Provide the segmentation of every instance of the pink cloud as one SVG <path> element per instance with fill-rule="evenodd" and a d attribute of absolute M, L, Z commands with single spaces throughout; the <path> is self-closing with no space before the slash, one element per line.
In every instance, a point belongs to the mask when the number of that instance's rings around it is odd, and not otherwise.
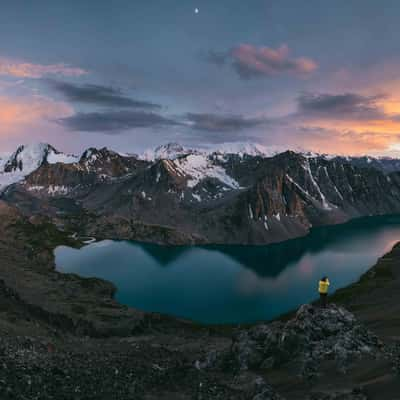
<path fill-rule="evenodd" d="M 73 113 L 73 109 L 67 104 L 63 102 L 59 102 L 48 98 L 37 96 L 32 96 L 28 98 L 17 98 L 1 97 L 0 95 L 0 136 L 6 135 L 18 131 L 20 128 L 23 132 L 28 127 L 43 121 L 69 116 Z"/>
<path fill-rule="evenodd" d="M 40 78 L 47 75 L 59 75 L 77 77 L 88 73 L 87 71 L 81 68 L 76 67 L 72 67 L 66 64 L 62 63 L 44 65 L 18 61 L 6 58 L 0 58 L 0 75 L 3 75 L 21 78 Z"/>
<path fill-rule="evenodd" d="M 292 74 L 308 74 L 316 70 L 318 67 L 317 63 L 311 59 L 303 57 L 297 58 L 290 58 L 289 49 L 287 45 L 283 45 L 276 49 L 265 47 L 258 47 L 247 44 L 241 44 L 231 50 L 230 55 L 234 67 L 242 79 L 249 79 L 259 77 L 266 77 L 285 73 Z"/>
<path fill-rule="evenodd" d="M 57 146 L 60 145 L 64 148 L 72 147 L 73 143 L 70 134 L 65 135 L 63 129 L 54 121 L 60 118 L 68 117 L 74 113 L 73 107 L 61 101 L 56 101 L 48 97 L 33 95 L 27 95 L 23 97 L 9 97 L 0 95 L 0 151 L 14 151 L 17 146 L 21 144 L 39 141 L 49 142 Z"/>

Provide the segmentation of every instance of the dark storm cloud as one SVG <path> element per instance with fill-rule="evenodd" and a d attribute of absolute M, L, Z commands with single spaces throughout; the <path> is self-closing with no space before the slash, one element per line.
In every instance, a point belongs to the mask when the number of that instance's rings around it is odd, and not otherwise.
<path fill-rule="evenodd" d="M 348 93 L 336 95 L 328 94 L 303 93 L 297 99 L 298 109 L 298 113 L 302 115 L 309 116 L 332 118 L 363 120 L 382 119 L 386 119 L 387 116 L 381 107 L 376 103 L 386 97 L 382 95 L 370 96 L 364 96 L 353 93 Z"/>
<path fill-rule="evenodd" d="M 263 46 L 259 47 L 248 44 L 241 44 L 225 52 L 221 52 L 209 51 L 207 55 L 206 60 L 211 63 L 220 66 L 229 63 L 241 79 L 247 80 L 257 78 L 265 78 L 273 76 L 285 74 L 292 75 L 306 75 L 315 71 L 318 67 L 317 63 L 312 59 L 304 57 L 294 58 L 290 56 L 290 52 L 287 45 L 283 45 L 275 49 Z"/>
<path fill-rule="evenodd" d="M 148 102 L 137 100 L 124 96 L 121 90 L 112 87 L 90 84 L 79 85 L 55 80 L 47 80 L 46 82 L 55 90 L 63 95 L 69 102 L 83 103 L 101 106 L 114 107 L 151 109 L 153 110 L 162 108 L 160 105 Z"/>
<path fill-rule="evenodd" d="M 143 128 L 179 125 L 179 122 L 173 120 L 152 112 L 134 111 L 106 111 L 104 112 L 78 113 L 69 117 L 59 119 L 57 122 L 72 131 L 98 132 L 111 133 L 118 133 L 127 130 L 137 128 Z"/>
<path fill-rule="evenodd" d="M 222 115 L 207 113 L 187 113 L 186 116 L 188 123 L 193 129 L 212 132 L 226 132 L 237 131 L 245 129 L 250 129 L 261 125 L 267 122 L 265 119 L 257 118 L 246 118 L 240 115 Z"/>

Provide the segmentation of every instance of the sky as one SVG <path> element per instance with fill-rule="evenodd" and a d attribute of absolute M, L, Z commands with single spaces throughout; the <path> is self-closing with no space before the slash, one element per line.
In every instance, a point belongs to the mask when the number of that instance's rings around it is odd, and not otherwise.
<path fill-rule="evenodd" d="M 212 146 L 227 142 L 248 142 L 328 153 L 400 156 L 400 3 L 396 0 L 309 0 L 301 2 L 294 0 L 100 0 L 93 1 L 71 0 L 0 0 L 0 153 L 14 150 L 20 144 L 42 141 L 50 143 L 62 151 L 79 152 L 88 147 L 108 147 L 121 151 L 137 152 L 169 142 L 178 142 L 187 146 Z"/>

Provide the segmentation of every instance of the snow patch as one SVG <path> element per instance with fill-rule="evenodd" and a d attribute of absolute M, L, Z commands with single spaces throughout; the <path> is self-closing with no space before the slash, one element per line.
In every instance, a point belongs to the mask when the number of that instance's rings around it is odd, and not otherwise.
<path fill-rule="evenodd" d="M 64 195 L 68 194 L 71 190 L 72 189 L 68 187 L 63 185 L 49 185 L 48 187 L 40 185 L 31 185 L 27 187 L 27 190 L 33 192 L 40 192 L 45 191 L 50 195 Z"/>
<path fill-rule="evenodd" d="M 204 154 L 189 154 L 191 155 L 174 160 L 173 163 L 177 167 L 178 171 L 182 171 L 184 175 L 188 175 L 192 178 L 187 181 L 187 186 L 191 188 L 195 187 L 200 181 L 208 177 L 216 179 L 232 189 L 240 189 L 239 183 L 227 174 L 224 168 L 220 166 L 213 165 L 212 160 Z"/>
<path fill-rule="evenodd" d="M 228 154 L 235 154 L 240 157 L 244 157 L 246 155 L 252 156 L 267 157 L 271 157 L 288 150 L 287 148 L 280 146 L 264 146 L 260 144 L 256 143 L 244 142 L 227 142 L 219 145 L 209 150 L 209 154 L 216 153 L 221 156 Z"/>
<path fill-rule="evenodd" d="M 138 158 L 143 160 L 152 162 L 158 160 L 174 160 L 180 156 L 185 155 L 191 152 L 191 150 L 185 148 L 177 143 L 167 143 L 169 144 L 161 145 L 154 149 L 148 149 L 141 155 Z"/>
<path fill-rule="evenodd" d="M 69 188 L 63 185 L 62 186 L 54 185 L 50 185 L 48 189 L 48 193 L 51 195 L 62 194 L 68 194 L 70 190 L 69 189 Z"/>
<path fill-rule="evenodd" d="M 308 158 L 305 163 L 304 162 L 303 167 L 308 174 L 312 183 L 319 194 L 322 201 L 322 205 L 324 209 L 328 210 L 332 210 L 332 208 L 327 201 L 318 184 L 314 178 L 312 174 L 311 168 L 310 165 Z"/>
<path fill-rule="evenodd" d="M 248 204 L 249 216 L 249 217 L 251 220 L 254 219 L 253 212 L 250 204 Z"/>
<path fill-rule="evenodd" d="M 25 176 L 23 173 L 18 173 L 14 172 L 10 173 L 6 173 L 2 172 L 1 174 L 0 172 L 0 193 L 6 189 L 9 186 L 16 183 L 21 181 L 24 180 Z"/>
<path fill-rule="evenodd" d="M 9 173 L 16 172 L 20 172 L 27 175 L 35 170 L 39 167 L 44 163 L 49 152 L 54 150 L 47 144 L 41 143 L 37 143 L 35 144 L 27 145 L 23 145 L 18 148 L 11 156 L 7 161 L 4 168 L 9 170 L 8 174 Z"/>
<path fill-rule="evenodd" d="M 306 195 L 314 200 L 315 200 L 309 193 L 308 191 L 303 188 L 292 178 L 287 174 L 286 173 L 286 178 L 293 184 L 302 192 Z"/>
<path fill-rule="evenodd" d="M 47 157 L 47 162 L 50 164 L 60 163 L 67 164 L 71 164 L 76 163 L 79 161 L 79 157 L 72 155 L 69 154 L 50 152 Z"/>
<path fill-rule="evenodd" d="M 203 201 L 202 200 L 201 196 L 197 194 L 192 193 L 192 197 L 194 198 L 199 202 Z"/>
<path fill-rule="evenodd" d="M 341 200 L 344 200 L 343 196 L 336 186 L 336 185 L 333 184 L 334 189 L 338 195 Z"/>

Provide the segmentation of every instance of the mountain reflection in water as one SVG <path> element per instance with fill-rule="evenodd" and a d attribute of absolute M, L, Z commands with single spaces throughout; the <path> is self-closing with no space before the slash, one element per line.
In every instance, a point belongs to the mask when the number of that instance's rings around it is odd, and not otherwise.
<path fill-rule="evenodd" d="M 79 273 L 83 276 L 97 276 L 114 282 L 118 289 L 117 298 L 120 302 L 148 311 L 157 311 L 209 323 L 248 322 L 272 318 L 301 304 L 312 300 L 316 295 L 316 283 L 322 275 L 330 275 L 333 290 L 351 283 L 375 263 L 376 259 L 390 249 L 400 238 L 400 216 L 362 218 L 346 224 L 315 229 L 307 236 L 282 243 L 265 246 L 193 246 L 171 247 L 131 242 L 106 241 L 93 244 L 78 250 L 62 246 L 56 249 L 56 263 L 59 271 Z"/>

